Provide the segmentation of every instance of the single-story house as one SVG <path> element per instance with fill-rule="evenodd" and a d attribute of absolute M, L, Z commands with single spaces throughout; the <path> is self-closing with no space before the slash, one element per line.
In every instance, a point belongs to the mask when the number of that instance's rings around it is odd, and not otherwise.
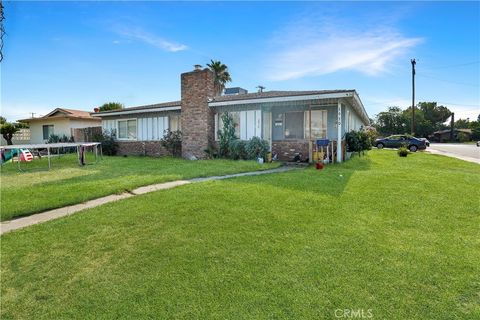
<path fill-rule="evenodd" d="M 30 143 L 35 144 L 44 143 L 53 134 L 60 136 L 60 137 L 64 135 L 68 137 L 73 136 L 73 130 L 79 128 L 100 127 L 102 122 L 98 117 L 91 117 L 90 112 L 79 110 L 60 108 L 56 108 L 56 109 L 44 116 L 25 119 L 19 121 L 28 123 L 30 128 Z"/>
<path fill-rule="evenodd" d="M 443 130 L 437 131 L 428 137 L 432 140 L 439 142 L 451 141 L 451 129 L 447 129 Z M 455 141 L 459 140 L 459 134 L 465 136 L 467 140 L 471 140 L 472 130 L 470 129 L 459 129 L 455 128 L 453 131 L 453 141 Z"/>
<path fill-rule="evenodd" d="M 319 139 L 329 139 L 337 161 L 341 163 L 345 151 L 344 137 L 346 132 L 359 129 L 363 126 L 369 125 L 369 118 L 356 90 L 275 91 L 269 91 L 250 93 L 243 89 L 226 90 L 227 94 L 219 96 L 214 95 L 214 75 L 209 69 L 198 69 L 181 74 L 181 100 L 177 101 L 92 113 L 93 117 L 102 118 L 102 129 L 116 132 L 120 154 L 164 155 L 166 153 L 159 142 L 166 129 L 182 131 L 182 155 L 187 158 L 194 156 L 198 158 L 206 158 L 204 150 L 217 144 L 218 140 L 217 132 L 222 128 L 221 114 L 227 111 L 233 116 L 238 139 L 247 140 L 256 136 L 268 141 L 272 150 L 281 160 L 291 160 L 297 155 L 307 159 L 312 149 L 310 142 Z"/>

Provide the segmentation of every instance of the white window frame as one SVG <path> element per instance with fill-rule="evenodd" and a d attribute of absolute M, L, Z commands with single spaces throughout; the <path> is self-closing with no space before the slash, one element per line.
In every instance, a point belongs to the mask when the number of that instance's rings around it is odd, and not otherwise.
<path fill-rule="evenodd" d="M 310 110 L 308 110 L 305 111 L 305 115 L 304 132 L 305 139 L 309 139 L 310 138 L 306 136 L 307 126 L 306 120 L 307 116 L 307 113 L 311 110 L 312 111 L 321 111 L 326 113 L 326 120 L 324 125 L 325 133 L 325 138 L 329 137 L 328 136 L 328 109 L 322 108 L 321 107 L 321 106 L 312 105 Z M 312 138 L 315 139 L 320 139 L 318 138 Z M 311 116 L 309 115 L 308 115 L 309 118 Z M 310 129 L 309 127 L 308 130 Z"/>
<path fill-rule="evenodd" d="M 118 119 L 116 124 L 117 140 L 122 141 L 136 141 L 138 138 L 138 123 L 137 118 L 128 118 L 126 119 Z M 119 127 L 120 122 L 126 121 L 127 123 L 127 137 L 128 135 L 128 121 L 132 121 L 133 120 L 135 121 L 136 131 L 136 135 L 135 139 L 129 138 L 120 138 L 119 136 L 120 132 Z"/>

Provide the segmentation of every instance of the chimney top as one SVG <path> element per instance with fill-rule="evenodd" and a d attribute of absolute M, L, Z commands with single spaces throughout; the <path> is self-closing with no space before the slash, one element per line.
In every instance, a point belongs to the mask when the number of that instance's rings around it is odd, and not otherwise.
<path fill-rule="evenodd" d="M 202 65 L 198 64 L 195 64 L 194 67 L 195 72 L 196 71 L 200 71 L 202 69 Z"/>

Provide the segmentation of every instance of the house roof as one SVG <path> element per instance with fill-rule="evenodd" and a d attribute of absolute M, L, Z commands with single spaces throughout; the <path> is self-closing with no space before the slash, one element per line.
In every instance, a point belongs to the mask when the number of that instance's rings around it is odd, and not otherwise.
<path fill-rule="evenodd" d="M 172 102 L 167 102 L 154 104 L 138 106 L 133 107 L 129 107 L 121 109 L 111 110 L 93 113 L 90 114 L 93 115 L 97 116 L 114 114 L 116 113 L 130 111 L 134 111 L 139 110 L 137 111 L 145 110 L 162 108 L 179 107 L 181 106 L 181 101 L 170 101 Z"/>
<path fill-rule="evenodd" d="M 467 129 L 455 128 L 454 131 L 459 132 L 463 132 L 469 134 L 473 133 L 471 129 Z M 443 130 L 437 131 L 432 134 L 436 135 L 434 134 L 439 134 L 450 133 L 451 131 L 451 129 L 447 129 Z"/>
<path fill-rule="evenodd" d="M 355 90 L 351 89 L 349 90 L 323 90 L 301 91 L 269 91 L 241 94 L 217 96 L 209 100 L 209 105 L 214 106 L 217 104 L 234 104 L 237 100 L 239 104 L 249 101 L 254 103 L 256 99 L 272 99 L 276 100 L 284 98 L 286 99 L 298 97 L 300 99 L 306 96 L 326 95 L 338 96 L 353 97 L 355 101 L 354 106 L 357 111 L 367 124 L 369 121 L 368 116 Z M 139 106 L 131 107 L 115 110 L 91 113 L 92 116 L 97 117 L 107 116 L 121 114 L 130 114 L 144 112 L 150 112 L 174 110 L 181 110 L 181 101 L 171 101 L 173 102 L 168 102 Z M 318 100 L 318 96 L 313 98 Z"/>
<path fill-rule="evenodd" d="M 309 95 L 323 94 L 336 93 L 353 92 L 356 90 L 315 90 L 313 91 L 268 91 L 251 93 L 234 95 L 229 95 L 217 96 L 212 99 L 216 102 L 233 101 L 238 100 L 271 98 L 284 97 L 298 96 Z"/>
<path fill-rule="evenodd" d="M 64 108 L 57 108 L 47 114 L 41 117 L 31 118 L 19 120 L 23 122 L 28 122 L 39 121 L 49 119 L 78 119 L 98 121 L 98 119 L 91 116 L 90 112 L 81 110 L 70 109 Z"/>

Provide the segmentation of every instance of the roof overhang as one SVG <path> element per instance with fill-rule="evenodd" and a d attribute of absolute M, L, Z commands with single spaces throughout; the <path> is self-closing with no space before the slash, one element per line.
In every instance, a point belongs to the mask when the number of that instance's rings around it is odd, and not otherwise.
<path fill-rule="evenodd" d="M 228 106 L 235 105 L 254 104 L 258 103 L 277 102 L 300 101 L 312 100 L 327 99 L 346 99 L 351 98 L 354 102 L 354 106 L 358 114 L 363 118 L 364 122 L 368 125 L 370 121 L 362 102 L 356 91 L 350 91 L 348 92 L 344 92 L 330 93 L 320 94 L 302 95 L 294 96 L 272 97 L 265 98 L 243 99 L 239 99 L 224 101 L 212 101 L 208 103 L 209 107 Z"/>
<path fill-rule="evenodd" d="M 149 113 L 167 111 L 181 110 L 181 106 L 179 105 L 180 106 L 164 107 L 155 108 L 141 109 L 132 110 L 105 112 L 91 113 L 92 118 L 93 117 L 113 116 L 122 115 L 132 114 L 145 113 Z"/>
<path fill-rule="evenodd" d="M 99 119 L 91 117 L 85 117 L 67 116 L 56 116 L 52 117 L 45 117 L 33 118 L 17 120 L 20 122 L 28 122 L 26 123 L 35 122 L 47 121 L 64 120 L 85 120 L 98 121 Z"/>
<path fill-rule="evenodd" d="M 329 99 L 336 99 L 352 97 L 355 91 L 351 91 L 352 92 L 330 93 L 323 94 L 301 95 L 292 96 L 274 97 L 259 98 L 249 99 L 243 99 L 223 101 L 213 101 L 208 103 L 210 107 L 223 106 L 235 105 L 242 104 L 250 104 L 270 102 L 277 102 L 300 101 L 306 100 Z"/>

